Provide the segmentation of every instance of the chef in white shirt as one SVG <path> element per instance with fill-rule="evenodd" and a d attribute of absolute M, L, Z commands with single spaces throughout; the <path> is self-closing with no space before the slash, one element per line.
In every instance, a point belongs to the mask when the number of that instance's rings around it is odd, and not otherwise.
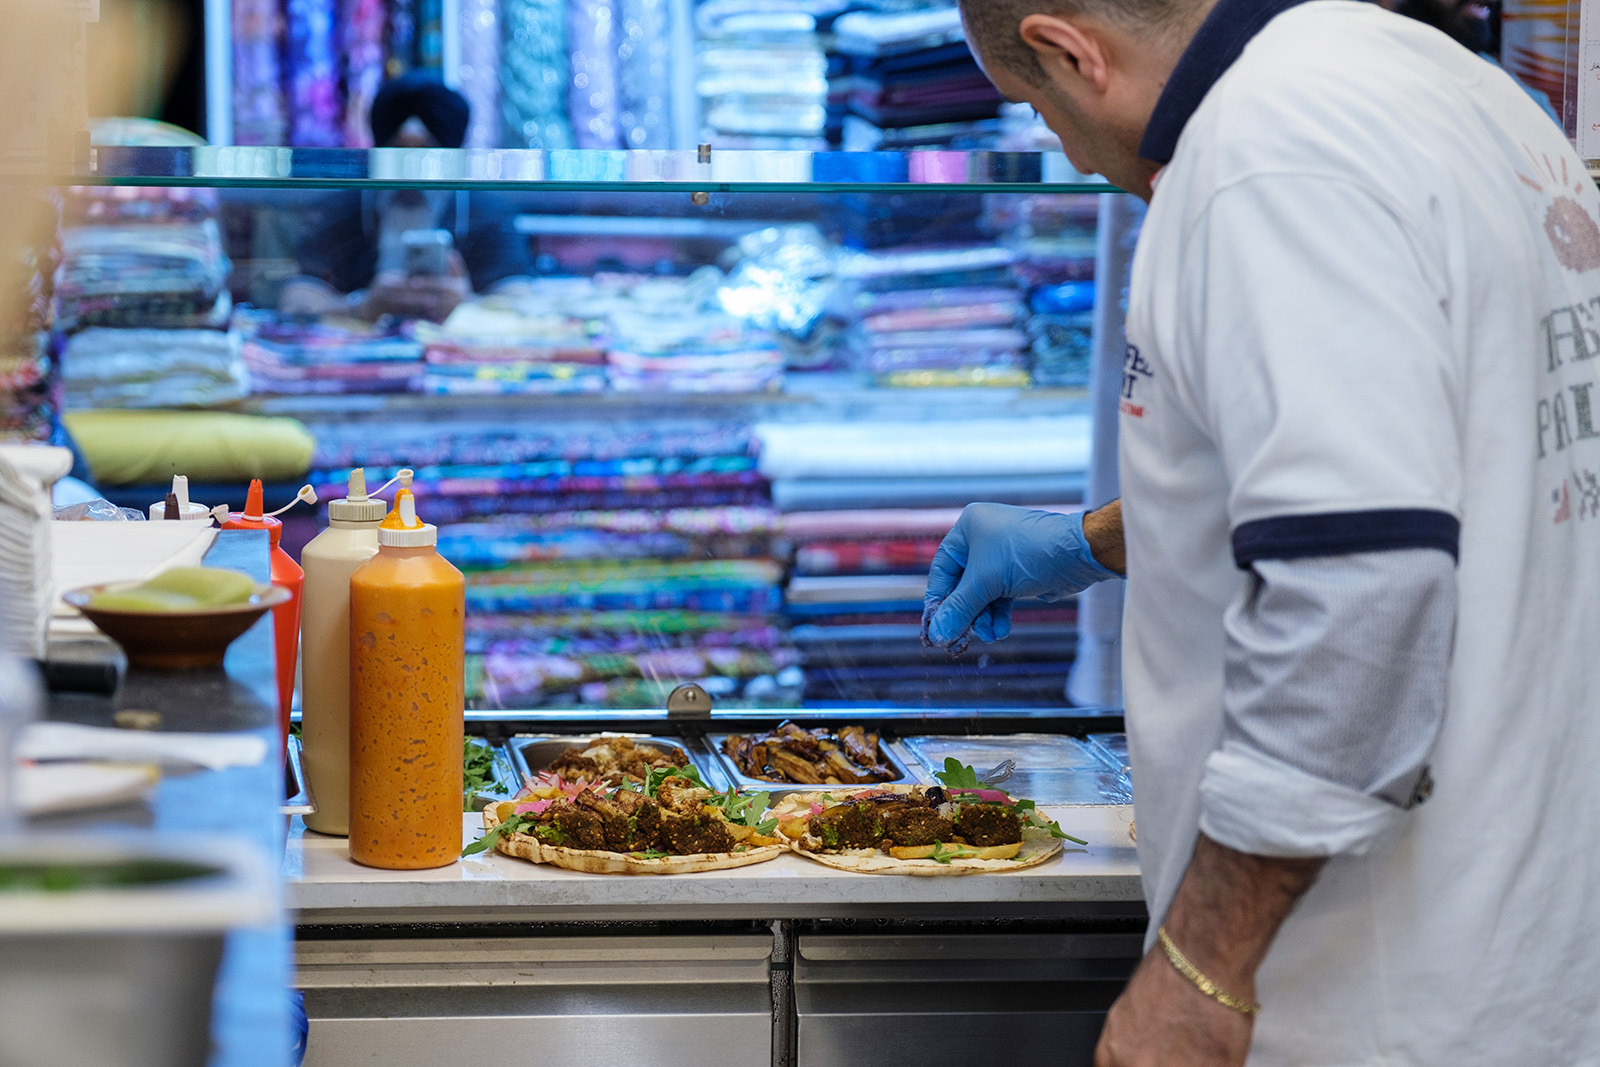
<path fill-rule="evenodd" d="M 1600 196 L 1563 134 L 1507 75 L 1436 31 L 1368 4 L 1334 0 L 963 0 L 968 39 L 1000 91 L 1037 108 L 1075 163 L 1150 201 L 1130 281 L 1120 432 L 1123 501 L 1083 518 L 974 504 L 946 539 L 930 577 L 931 641 L 1004 638 L 1014 597 L 1065 595 L 1126 570 L 1124 678 L 1142 872 L 1151 921 L 1147 956 L 1107 1019 L 1096 1064 L 1496 1067 L 1600 1062 L 1600 523 Z"/>

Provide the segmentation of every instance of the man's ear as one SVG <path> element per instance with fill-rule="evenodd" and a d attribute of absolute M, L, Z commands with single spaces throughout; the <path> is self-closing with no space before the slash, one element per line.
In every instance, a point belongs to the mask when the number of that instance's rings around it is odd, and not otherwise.
<path fill-rule="evenodd" d="M 1036 54 L 1045 74 L 1063 90 L 1072 87 L 1074 82 L 1083 82 L 1095 91 L 1104 92 L 1109 79 L 1108 56 L 1101 37 L 1078 22 L 1047 14 L 1035 13 L 1024 17 L 1019 26 L 1020 37 Z"/>

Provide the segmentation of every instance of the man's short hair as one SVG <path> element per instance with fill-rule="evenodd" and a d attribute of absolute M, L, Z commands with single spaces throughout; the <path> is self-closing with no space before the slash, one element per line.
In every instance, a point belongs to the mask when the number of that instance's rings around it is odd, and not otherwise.
<path fill-rule="evenodd" d="M 1020 38 L 1019 23 L 1030 14 L 1049 14 L 1065 16 L 1086 16 L 1131 29 L 1165 32 L 1187 20 L 1186 16 L 1198 6 L 1195 0 L 960 0 L 960 8 L 971 47 L 989 69 L 1002 69 L 1033 85 L 1043 85 L 1046 79 L 1036 53 Z"/>

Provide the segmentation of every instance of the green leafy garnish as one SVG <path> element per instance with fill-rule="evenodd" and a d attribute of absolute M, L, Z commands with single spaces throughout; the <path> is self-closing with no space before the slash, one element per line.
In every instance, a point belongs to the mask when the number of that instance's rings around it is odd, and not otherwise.
<path fill-rule="evenodd" d="M 671 778 L 682 778 L 692 782 L 700 788 L 708 788 L 695 767 L 691 766 L 678 767 L 654 768 L 648 771 L 641 791 L 647 796 L 654 799 L 662 783 Z"/>
<path fill-rule="evenodd" d="M 507 834 L 521 831 L 533 821 L 528 815 L 513 815 L 478 839 L 464 847 L 461 854 L 463 857 L 483 852 L 492 848 Z"/>
<path fill-rule="evenodd" d="M 473 811 L 471 799 L 474 794 L 495 781 L 494 751 L 491 745 L 485 740 L 474 737 L 465 737 L 463 752 L 463 811 Z"/>
<path fill-rule="evenodd" d="M 943 771 L 935 772 L 934 775 L 946 788 L 958 790 L 963 789 L 980 789 L 977 773 L 973 767 L 963 764 L 954 757 L 946 757 Z"/>
<path fill-rule="evenodd" d="M 651 848 L 646 850 L 630 853 L 631 856 L 642 859 L 655 859 L 669 857 L 671 853 Z"/>
<path fill-rule="evenodd" d="M 933 851 L 928 858 L 936 862 L 947 865 L 961 854 L 961 849 L 953 847 L 950 852 L 945 851 L 945 844 L 941 842 L 935 844 Z"/>

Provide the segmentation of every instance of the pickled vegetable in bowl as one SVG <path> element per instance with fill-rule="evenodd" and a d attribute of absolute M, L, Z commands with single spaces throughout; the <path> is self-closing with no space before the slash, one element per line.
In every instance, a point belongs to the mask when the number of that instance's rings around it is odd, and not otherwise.
<path fill-rule="evenodd" d="M 220 665 L 230 644 L 256 622 L 264 612 L 289 600 L 288 589 L 255 582 L 242 572 L 208 567 L 176 567 L 145 581 L 107 583 L 69 591 L 62 598 L 123 648 L 132 666 L 155 669 L 205 668 Z"/>

